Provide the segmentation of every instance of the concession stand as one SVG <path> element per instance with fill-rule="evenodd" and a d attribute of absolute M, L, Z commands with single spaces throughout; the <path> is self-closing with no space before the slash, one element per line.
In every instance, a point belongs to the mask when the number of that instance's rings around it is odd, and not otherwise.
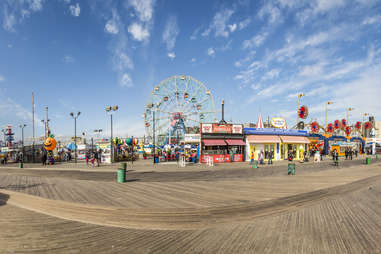
<path fill-rule="evenodd" d="M 258 161 L 261 151 L 265 160 L 269 159 L 270 154 L 273 154 L 273 160 L 287 160 L 289 155 L 289 154 L 293 154 L 293 159 L 299 160 L 304 158 L 303 153 L 308 150 L 307 145 L 311 142 L 308 138 L 308 132 L 303 130 L 288 129 L 268 128 L 244 128 L 244 131 L 246 139 L 246 160 L 249 161 L 252 153 L 254 153 L 254 159 Z"/>
<path fill-rule="evenodd" d="M 245 145 L 243 131 L 243 124 L 209 123 L 201 123 L 200 131 L 201 133 L 201 162 L 206 163 L 210 157 L 214 163 L 233 162 L 240 162 L 244 161 L 244 155 Z"/>

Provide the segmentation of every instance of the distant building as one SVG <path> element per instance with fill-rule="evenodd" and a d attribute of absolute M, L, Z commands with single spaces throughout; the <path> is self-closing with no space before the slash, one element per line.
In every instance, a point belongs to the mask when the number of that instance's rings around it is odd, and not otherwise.
<path fill-rule="evenodd" d="M 375 138 L 380 138 L 381 140 L 381 121 L 376 121 L 375 124 Z"/>

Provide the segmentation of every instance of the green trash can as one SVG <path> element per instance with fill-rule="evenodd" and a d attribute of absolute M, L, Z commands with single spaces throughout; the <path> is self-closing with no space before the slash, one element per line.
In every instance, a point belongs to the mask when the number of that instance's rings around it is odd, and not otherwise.
<path fill-rule="evenodd" d="M 125 162 L 123 162 L 121 163 L 122 169 L 126 170 L 127 168 L 127 163 Z"/>
<path fill-rule="evenodd" d="M 254 160 L 252 164 L 252 168 L 258 168 L 258 161 L 256 160 Z"/>
<path fill-rule="evenodd" d="M 288 175 L 295 175 L 295 164 L 293 163 L 289 163 L 288 166 Z"/>
<path fill-rule="evenodd" d="M 122 168 L 119 168 L 117 174 L 117 182 L 122 183 L 124 183 L 126 180 L 126 170 Z"/>
<path fill-rule="evenodd" d="M 369 157 L 366 158 L 366 163 L 367 165 L 371 164 L 371 158 Z"/>
<path fill-rule="evenodd" d="M 19 164 L 19 168 L 23 168 L 23 162 L 20 162 Z"/>

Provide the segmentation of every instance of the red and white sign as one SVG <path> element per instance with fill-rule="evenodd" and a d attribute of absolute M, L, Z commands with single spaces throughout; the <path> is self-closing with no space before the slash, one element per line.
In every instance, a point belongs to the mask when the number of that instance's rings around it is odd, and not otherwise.
<path fill-rule="evenodd" d="M 232 133 L 232 125 L 230 124 L 213 124 L 213 133 Z"/>
<path fill-rule="evenodd" d="M 218 163 L 231 162 L 231 159 L 229 154 L 219 154 L 215 155 L 201 155 L 201 161 L 202 163 L 206 163 L 208 158 L 212 158 L 214 163 Z M 234 154 L 233 157 L 233 162 L 242 162 L 243 160 L 243 155 L 241 154 Z"/>
<path fill-rule="evenodd" d="M 241 125 L 233 125 L 232 128 L 232 133 L 235 134 L 242 134 L 243 128 L 243 126 Z"/>
<path fill-rule="evenodd" d="M 212 124 L 201 124 L 201 132 L 204 133 L 213 133 L 213 131 Z"/>

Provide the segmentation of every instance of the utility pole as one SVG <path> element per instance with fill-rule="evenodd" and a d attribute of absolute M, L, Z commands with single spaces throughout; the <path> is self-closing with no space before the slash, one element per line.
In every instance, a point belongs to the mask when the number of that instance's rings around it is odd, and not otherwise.
<path fill-rule="evenodd" d="M 353 111 L 355 109 L 350 107 L 348 109 L 347 107 L 346 114 L 347 126 L 350 126 L 349 121 L 349 111 Z"/>
<path fill-rule="evenodd" d="M 155 110 L 153 110 L 153 162 L 155 165 L 155 145 L 156 147 L 155 140 Z"/>
<path fill-rule="evenodd" d="M 77 144 L 76 140 L 77 142 L 76 129 L 76 121 L 79 116 L 82 113 L 78 111 L 76 115 L 72 112 L 70 114 L 74 120 L 74 128 L 75 136 L 74 138 L 75 146 L 74 150 L 75 148 L 75 163 L 77 163 Z"/>
<path fill-rule="evenodd" d="M 45 137 L 47 138 L 48 137 L 50 132 L 49 128 L 49 124 L 48 121 L 49 123 L 48 114 L 48 107 L 46 107 L 46 123 L 45 121 L 46 125 L 46 132 Z"/>
<path fill-rule="evenodd" d="M 32 134 L 33 138 L 32 149 L 32 160 L 34 164 L 35 162 L 35 109 L 34 96 L 34 92 L 32 92 Z"/>
<path fill-rule="evenodd" d="M 113 105 L 115 106 L 108 106 L 104 109 L 110 114 L 111 126 L 111 138 L 110 142 L 111 148 L 111 163 L 114 162 L 114 156 L 113 133 L 113 119 L 112 114 L 113 116 L 113 110 L 114 112 L 118 110 L 118 105 Z"/>
<path fill-rule="evenodd" d="M 329 101 L 325 103 L 325 128 L 327 131 L 327 117 L 328 109 L 328 105 L 332 104 L 334 103 Z"/>
<path fill-rule="evenodd" d="M 297 119 L 296 126 L 298 126 L 299 120 L 299 113 L 300 99 L 301 97 L 306 96 L 302 93 L 299 93 L 297 96 Z"/>

